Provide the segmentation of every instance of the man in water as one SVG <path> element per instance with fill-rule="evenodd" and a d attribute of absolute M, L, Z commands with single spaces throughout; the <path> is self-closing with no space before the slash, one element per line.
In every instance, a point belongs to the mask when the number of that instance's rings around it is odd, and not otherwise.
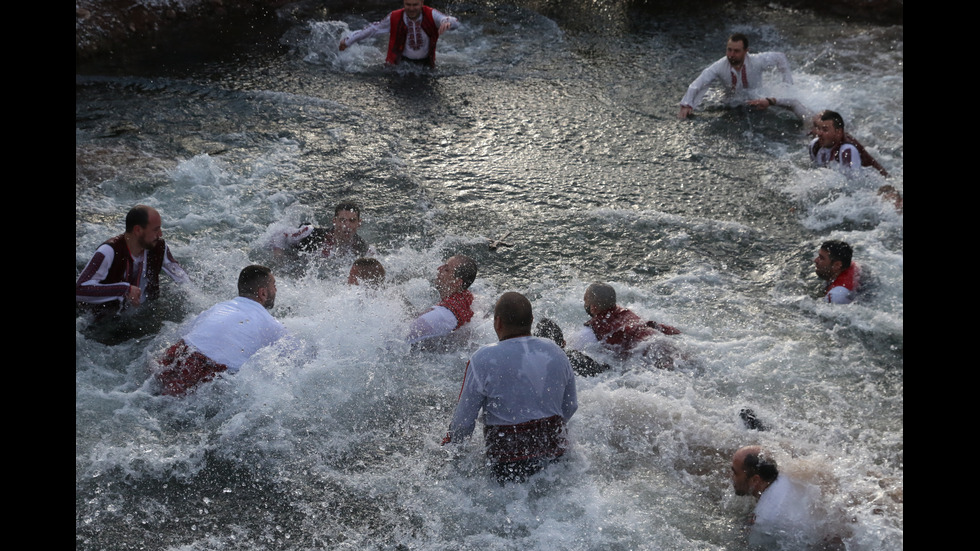
<path fill-rule="evenodd" d="M 472 309 L 473 295 L 468 289 L 474 281 L 478 270 L 476 262 L 466 255 L 456 255 L 451 257 L 437 269 L 435 286 L 440 296 L 440 302 L 416 319 L 411 325 L 407 339 L 409 344 L 415 344 L 430 339 L 447 336 L 469 322 L 474 313 Z"/>
<path fill-rule="evenodd" d="M 789 63 L 785 55 L 779 52 L 767 52 L 750 54 L 748 38 L 743 33 L 735 33 L 728 38 L 726 56 L 706 68 L 689 87 L 680 103 L 679 119 L 686 119 L 701 103 L 712 81 L 718 81 L 726 91 L 726 100 L 730 105 L 743 104 L 752 109 L 765 110 L 771 106 L 777 106 L 792 110 L 798 116 L 805 118 L 807 114 L 806 108 L 795 99 L 770 97 L 760 97 L 764 70 L 774 66 L 780 71 L 784 83 L 792 85 L 793 81 Z"/>
<path fill-rule="evenodd" d="M 215 305 L 198 316 L 181 339 L 167 350 L 159 361 L 163 369 L 155 375 L 163 395 L 183 395 L 203 382 L 210 381 L 220 372 L 237 373 L 244 363 L 259 350 L 288 336 L 285 327 L 268 312 L 274 306 L 277 291 L 275 278 L 270 269 L 259 265 L 251 265 L 241 270 L 238 281 L 238 297 Z"/>
<path fill-rule="evenodd" d="M 349 273 L 348 280 L 348 285 L 359 285 L 363 282 L 366 285 L 372 287 L 379 287 L 383 285 L 385 281 L 386 272 L 382 264 L 375 258 L 360 257 L 354 262 Z"/>
<path fill-rule="evenodd" d="M 822 507 L 820 487 L 797 480 L 779 472 L 776 461 L 759 446 L 746 446 L 736 451 L 732 459 L 731 474 L 734 489 L 737 496 L 752 496 L 758 500 L 754 513 L 749 534 L 749 545 L 754 548 L 775 549 L 812 549 L 823 543 L 830 544 L 830 538 L 825 539 L 821 533 L 825 530 L 826 514 Z"/>
<path fill-rule="evenodd" d="M 837 168 L 846 172 L 854 168 L 869 166 L 874 167 L 882 176 L 889 177 L 888 173 L 866 150 L 856 139 L 846 133 L 843 118 L 839 113 L 825 109 L 813 117 L 813 133 L 816 137 L 810 142 L 809 151 L 811 159 L 816 166 Z"/>
<path fill-rule="evenodd" d="M 854 301 L 860 282 L 860 267 L 852 260 L 853 248 L 843 241 L 831 240 L 823 243 L 814 260 L 816 276 L 828 282 L 823 292 L 828 302 L 836 304 L 848 304 Z"/>
<path fill-rule="evenodd" d="M 273 252 L 276 257 L 281 257 L 286 249 L 309 253 L 324 258 L 340 256 L 366 256 L 369 252 L 370 248 L 364 240 L 356 233 L 361 224 L 360 207 L 355 202 L 345 201 L 336 205 L 332 228 L 315 227 L 311 224 L 303 224 L 296 232 L 283 233 L 276 236 L 273 243 Z"/>
<path fill-rule="evenodd" d="M 585 324 L 585 328 L 573 339 L 572 348 L 580 350 L 594 343 L 600 343 L 613 352 L 621 359 L 627 359 L 642 344 L 655 335 L 677 335 L 681 332 L 673 327 L 652 321 L 643 320 L 633 312 L 617 305 L 615 290 L 608 284 L 597 282 L 587 287 L 584 298 L 585 309 L 590 318 Z M 647 357 L 653 351 L 657 368 L 673 368 L 673 361 L 667 350 L 651 350 L 649 346 L 642 346 L 642 354 Z"/>
<path fill-rule="evenodd" d="M 481 348 L 471 356 L 466 368 L 457 406 L 443 444 L 460 442 L 473 432 L 478 414 L 483 409 L 484 437 L 486 453 L 498 482 L 521 481 L 562 456 L 568 448 L 566 424 L 578 408 L 574 373 L 565 354 L 552 340 L 531 336 L 533 317 L 531 305 L 525 296 L 515 292 L 506 292 L 498 299 L 494 311 L 494 326 L 499 342 Z"/>
<path fill-rule="evenodd" d="M 424 64 L 434 69 L 436 45 L 439 38 L 446 30 L 455 29 L 460 25 L 455 17 L 447 16 L 423 4 L 423 0 L 403 0 L 403 9 L 395 10 L 383 19 L 372 24 L 343 38 L 338 46 L 342 52 L 355 42 L 383 33 L 390 33 L 386 59 L 386 64 L 395 65 L 403 60 L 413 63 Z"/>
<path fill-rule="evenodd" d="M 137 307 L 145 302 L 158 298 L 160 288 L 159 277 L 161 270 L 179 284 L 189 283 L 190 278 L 174 258 L 162 237 L 162 219 L 157 209 L 144 205 L 137 205 L 126 214 L 125 232 L 106 241 L 99 247 L 76 281 L 76 306 L 95 313 L 99 320 L 120 312 L 127 307 Z"/>

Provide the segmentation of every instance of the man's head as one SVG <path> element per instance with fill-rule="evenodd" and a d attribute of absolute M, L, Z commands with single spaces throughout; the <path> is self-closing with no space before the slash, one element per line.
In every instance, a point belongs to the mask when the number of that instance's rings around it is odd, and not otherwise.
<path fill-rule="evenodd" d="M 515 292 L 505 292 L 497 301 L 494 311 L 494 328 L 499 340 L 517 336 L 530 335 L 533 322 L 532 308 L 528 299 L 522 294 Z"/>
<path fill-rule="evenodd" d="M 751 495 L 757 497 L 778 477 L 778 469 L 775 460 L 771 457 L 758 446 L 746 446 L 737 450 L 732 459 L 731 474 L 735 493 L 740 496 Z"/>
<path fill-rule="evenodd" d="M 263 305 L 266 309 L 270 309 L 274 306 L 277 288 L 274 276 L 269 268 L 261 265 L 251 265 L 244 268 L 240 273 L 238 281 L 238 291 L 240 296 L 254 300 Z"/>
<path fill-rule="evenodd" d="M 367 285 L 375 287 L 379 287 L 384 284 L 386 272 L 381 263 L 376 258 L 367 258 L 363 257 L 355 260 L 349 273 L 348 284 L 353 285 L 359 285 L 362 281 Z"/>
<path fill-rule="evenodd" d="M 591 316 L 599 315 L 616 307 L 616 295 L 615 290 L 609 285 L 601 282 L 597 282 L 590 285 L 586 290 L 584 297 L 584 303 L 586 312 Z"/>
<path fill-rule="evenodd" d="M 564 348 L 566 344 L 562 331 L 558 325 L 553 320 L 546 318 L 542 318 L 537 324 L 535 328 L 534 335 L 552 340 L 561 347 Z"/>
<path fill-rule="evenodd" d="M 843 141 L 845 132 L 843 118 L 839 113 L 828 110 L 823 110 L 814 117 L 814 124 L 813 133 L 817 137 L 820 147 L 828 148 L 832 148 L 839 144 Z"/>
<path fill-rule="evenodd" d="M 162 221 L 159 212 L 154 208 L 144 205 L 137 205 L 128 212 L 126 218 L 126 233 L 136 239 L 136 244 L 144 249 L 151 249 L 162 236 Z"/>
<path fill-rule="evenodd" d="M 822 279 L 829 281 L 834 280 L 842 272 L 851 266 L 853 251 L 851 246 L 844 242 L 839 240 L 831 240 L 823 243 L 814 260 L 816 275 Z"/>
<path fill-rule="evenodd" d="M 355 202 L 342 202 L 335 207 L 335 215 L 333 219 L 334 231 L 336 236 L 343 238 L 349 237 L 355 234 L 361 223 L 360 214 L 360 208 Z"/>
<path fill-rule="evenodd" d="M 475 279 L 478 270 L 476 262 L 467 256 L 463 255 L 456 255 L 451 257 L 442 265 L 437 270 L 437 276 L 435 281 L 436 287 L 441 297 L 446 297 L 461 291 L 468 289 Z"/>
<path fill-rule="evenodd" d="M 423 0 L 403 0 L 403 7 L 407 16 L 411 19 L 416 19 L 421 12 L 423 4 Z"/>
<path fill-rule="evenodd" d="M 742 66 L 749 46 L 748 38 L 743 33 L 735 33 L 730 36 L 727 43 L 726 52 L 726 56 L 729 62 L 733 67 L 738 68 Z"/>

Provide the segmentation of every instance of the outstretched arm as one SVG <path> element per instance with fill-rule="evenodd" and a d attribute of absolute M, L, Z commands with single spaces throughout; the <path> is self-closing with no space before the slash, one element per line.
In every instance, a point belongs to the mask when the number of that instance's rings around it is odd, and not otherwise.
<path fill-rule="evenodd" d="M 438 33 L 441 38 L 445 31 L 458 28 L 459 24 L 457 18 L 443 14 L 437 10 L 433 9 L 432 11 L 433 19 L 438 28 Z"/>
<path fill-rule="evenodd" d="M 678 117 L 680 119 L 685 119 L 693 110 L 699 106 L 711 82 L 716 79 L 722 80 L 726 75 L 728 62 L 725 57 L 705 68 L 702 72 L 689 86 L 680 103 L 681 108 Z"/>
<path fill-rule="evenodd" d="M 390 32 L 390 14 L 382 20 L 372 23 L 364 28 L 354 32 L 345 37 L 340 41 L 339 50 L 344 51 L 351 45 L 359 41 L 376 35 Z"/>

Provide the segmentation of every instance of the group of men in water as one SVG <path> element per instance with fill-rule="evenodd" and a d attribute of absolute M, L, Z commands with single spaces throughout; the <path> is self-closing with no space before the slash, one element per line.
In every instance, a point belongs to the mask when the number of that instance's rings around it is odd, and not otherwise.
<path fill-rule="evenodd" d="M 481 347 L 468 361 L 457 403 L 443 445 L 456 445 L 470 437 L 482 410 L 484 447 L 492 471 L 500 483 L 525 479 L 562 457 L 568 448 L 567 424 L 578 408 L 576 376 L 592 376 L 611 369 L 577 350 L 566 350 L 561 330 L 552 320 L 541 319 L 532 335 L 534 317 L 530 301 L 518 292 L 505 292 L 495 303 L 492 323 L 499 342 Z M 270 314 L 277 296 L 276 277 L 268 267 L 250 264 L 239 273 L 237 297 L 219 303 L 198 315 L 183 331 L 181 338 L 161 355 L 155 377 L 159 393 L 182 397 L 222 373 L 235 374 L 259 349 L 293 339 L 283 325 Z M 159 289 L 160 270 L 181 284 L 190 281 L 163 241 L 160 214 L 150 206 L 138 205 L 127 214 L 126 231 L 100 246 L 75 285 L 78 304 L 100 316 L 157 297 L 146 289 Z M 615 289 L 599 281 L 587 286 L 582 303 L 589 318 L 573 339 L 577 347 L 602 346 L 618 359 L 655 354 L 658 338 L 681 334 L 677 328 L 645 319 L 617 304 Z M 809 507 L 804 500 L 814 499 L 812 487 L 778 474 L 773 460 L 756 447 L 740 449 L 733 458 L 732 477 L 737 494 L 758 497 L 753 539 L 778 535 Z M 435 285 L 441 301 L 412 322 L 407 342 L 416 343 L 450 334 L 473 320 L 473 296 L 469 289 L 477 274 L 477 262 L 465 255 L 453 255 L 436 270 Z M 344 202 L 335 208 L 334 227 L 327 230 L 303 227 L 292 235 L 291 247 L 316 257 L 351 258 L 350 254 L 368 249 L 355 230 L 360 224 L 359 206 Z M 818 274 L 829 281 L 827 299 L 837 303 L 855 278 L 847 244 L 826 242 L 815 260 Z M 348 283 L 383 286 L 385 271 L 376 259 L 361 257 L 353 262 Z M 658 360 L 653 365 L 670 368 Z"/>
<path fill-rule="evenodd" d="M 792 70 L 785 54 L 781 52 L 750 53 L 748 36 L 737 32 L 728 38 L 725 56 L 709 66 L 691 83 L 680 102 L 679 119 L 687 119 L 700 105 L 712 84 L 719 84 L 724 91 L 726 105 L 761 110 L 777 107 L 789 110 L 805 121 L 809 118 L 813 126 L 811 132 L 814 136 L 808 147 L 811 160 L 816 166 L 835 168 L 847 173 L 863 167 L 872 167 L 887 178 L 888 173 L 855 138 L 846 132 L 843 117 L 835 111 L 826 110 L 813 114 L 797 99 L 790 97 L 765 96 L 763 78 L 765 70 L 774 68 L 778 70 L 785 85 L 793 85 Z M 424 5 L 423 0 L 403 0 L 403 8 L 390 13 L 385 18 L 342 38 L 338 47 L 342 52 L 357 42 L 388 32 L 389 39 L 385 64 L 394 66 L 401 62 L 421 64 L 434 69 L 436 46 L 439 38 L 445 31 L 458 28 L 459 20 Z M 890 183 L 879 187 L 878 194 L 895 205 L 896 210 L 903 211 L 903 199 L 900 192 Z"/>
<path fill-rule="evenodd" d="M 588 318 L 567 349 L 561 329 L 551 319 L 541 319 L 532 335 L 534 318 L 529 300 L 517 292 L 504 293 L 496 303 L 493 314 L 498 343 L 481 348 L 468 362 L 459 398 L 444 444 L 458 443 L 472 433 L 478 413 L 483 410 L 484 442 L 496 476 L 502 481 L 521 480 L 561 457 L 567 447 L 567 423 L 577 409 L 575 376 L 594 376 L 612 368 L 585 354 L 587 350 L 603 349 L 619 361 L 639 356 L 658 368 L 673 368 L 672 348 L 664 340 L 681 332 L 670 325 L 644 319 L 618 304 L 615 289 L 604 282 L 589 284 L 582 298 Z M 155 377 L 160 394 L 182 396 L 221 373 L 235 374 L 258 350 L 292 338 L 283 325 L 269 313 L 276 300 L 276 279 L 270 268 L 253 264 L 240 271 L 237 297 L 219 303 L 197 316 L 184 330 L 180 339 L 161 355 Z M 125 232 L 101 244 L 75 284 L 78 308 L 92 311 L 99 320 L 157 297 L 161 270 L 180 284 L 191 281 L 163 241 L 161 216 L 154 208 L 139 204 L 127 214 Z M 476 261 L 458 253 L 437 268 L 434 284 L 441 301 L 412 321 L 405 342 L 414 345 L 437 341 L 466 326 L 474 318 L 472 285 L 479 270 Z M 361 222 L 359 205 L 345 201 L 336 206 L 332 227 L 325 229 L 306 224 L 295 231 L 274 238 L 271 246 L 277 259 L 293 251 L 316 258 L 350 258 L 372 250 L 356 232 Z M 842 304 L 853 300 L 859 272 L 847 243 L 826 241 L 815 258 L 816 274 L 828 282 L 825 294 L 828 301 Z M 375 257 L 360 257 L 353 261 L 347 283 L 380 287 L 385 281 L 385 269 Z"/>
<path fill-rule="evenodd" d="M 467 363 L 457 405 L 442 444 L 456 444 L 469 437 L 482 410 L 485 452 L 499 481 L 522 480 L 563 456 L 568 447 L 567 424 L 578 408 L 575 377 L 601 374 L 611 368 L 583 352 L 599 346 L 621 361 L 636 356 L 650 359 L 656 367 L 671 369 L 673 358 L 663 338 L 681 334 L 675 327 L 645 319 L 617 304 L 615 289 L 598 281 L 587 287 L 582 303 L 589 318 L 567 344 L 560 328 L 552 320 L 541 319 L 533 333 L 534 317 L 529 299 L 518 292 L 506 292 L 496 300 L 492 324 L 499 342 L 481 347 Z M 160 394 L 182 396 L 221 373 L 235 374 L 259 349 L 292 338 L 283 325 L 270 314 L 276 300 L 276 278 L 269 267 L 250 264 L 239 273 L 237 297 L 218 303 L 196 317 L 185 329 L 180 339 L 163 353 L 156 376 Z M 103 319 L 158 297 L 161 271 L 180 284 L 191 281 L 162 238 L 162 220 L 155 208 L 140 204 L 127 213 L 125 231 L 100 245 L 76 282 L 76 305 Z M 762 538 L 799 528 L 813 490 L 779 473 L 774 462 L 760 447 L 738 449 L 732 463 L 732 480 L 737 494 L 758 497 L 754 533 Z M 679 118 L 686 119 L 699 106 L 711 81 L 720 81 L 732 97 L 747 93 L 744 103 L 752 109 L 787 108 L 803 118 L 807 111 L 798 101 L 788 98 L 751 96 L 761 85 L 764 68 L 775 66 L 787 84 L 793 84 L 787 56 L 777 52 L 750 54 L 746 36 L 734 33 L 728 40 L 726 56 L 706 69 L 690 86 L 681 103 Z M 361 221 L 359 205 L 346 201 L 335 208 L 332 228 L 317 228 L 312 223 L 275 236 L 271 247 L 275 258 L 296 253 L 328 258 L 354 258 L 347 283 L 382 287 L 386 273 L 370 247 L 357 233 Z M 403 0 L 403 8 L 340 41 L 340 50 L 379 33 L 390 33 L 386 63 L 411 62 L 434 67 L 436 42 L 446 30 L 458 28 L 458 20 L 423 5 L 422 0 Z M 418 347 L 453 334 L 472 321 L 474 296 L 470 290 L 479 270 L 476 261 L 459 253 L 438 267 L 434 282 L 440 301 L 411 322 L 405 342 Z M 889 175 L 844 128 L 844 121 L 837 112 L 824 111 L 813 117 L 815 137 L 808 148 L 815 164 L 850 169 L 869 165 L 885 176 Z M 816 275 L 827 282 L 823 296 L 834 305 L 852 302 L 858 289 L 860 272 L 849 244 L 834 240 L 822 244 L 814 261 Z"/>

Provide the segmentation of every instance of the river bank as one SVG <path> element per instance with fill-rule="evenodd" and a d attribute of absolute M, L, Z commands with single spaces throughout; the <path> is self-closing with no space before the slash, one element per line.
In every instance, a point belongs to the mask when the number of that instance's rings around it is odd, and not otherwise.
<path fill-rule="evenodd" d="M 176 32 L 220 36 L 220 30 L 238 26 L 251 26 L 258 22 L 269 24 L 278 19 L 277 10 L 289 4 L 300 4 L 284 0 L 76 0 L 76 65 L 96 58 L 115 55 L 118 50 L 136 45 L 152 48 L 157 41 L 164 41 Z M 780 0 L 778 4 L 798 9 L 832 13 L 847 19 L 864 19 L 890 24 L 903 24 L 904 0 Z M 671 9 L 669 1 L 630 1 L 625 2 L 626 9 L 649 10 Z M 324 11 L 349 11 L 355 3 L 342 0 L 322 2 Z M 533 0 L 527 3 L 542 12 L 562 10 L 558 2 Z M 710 3 L 726 4 L 730 3 L 717 0 Z M 364 10 L 364 2 L 355 4 Z M 397 2 L 391 1 L 392 8 L 397 7 Z M 617 0 L 603 3 L 620 4 Z"/>

